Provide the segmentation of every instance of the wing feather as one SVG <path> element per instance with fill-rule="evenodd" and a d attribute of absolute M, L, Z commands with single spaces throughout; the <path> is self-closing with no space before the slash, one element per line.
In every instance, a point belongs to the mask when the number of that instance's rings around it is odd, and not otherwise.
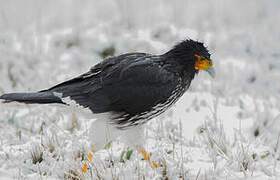
<path fill-rule="evenodd" d="M 55 86 L 45 91 L 49 91 L 62 93 L 62 97 L 69 97 L 81 106 L 87 107 L 95 113 L 99 113 L 111 111 L 124 112 L 131 114 L 137 114 L 146 111 L 165 100 L 170 96 L 177 83 L 177 80 L 174 74 L 169 72 L 160 66 L 157 61 L 159 57 L 141 53 L 132 53 L 106 59 L 101 63 L 96 65 L 88 72 L 78 77 Z"/>

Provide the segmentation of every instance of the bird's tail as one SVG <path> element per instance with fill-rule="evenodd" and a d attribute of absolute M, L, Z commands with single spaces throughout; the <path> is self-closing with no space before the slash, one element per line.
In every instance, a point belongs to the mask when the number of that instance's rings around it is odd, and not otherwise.
<path fill-rule="evenodd" d="M 49 91 L 39 91 L 41 92 L 29 93 L 12 93 L 4 94 L 0 96 L 0 99 L 4 100 L 4 103 L 7 103 L 15 101 L 18 102 L 29 104 L 38 104 L 57 103 L 63 103 L 60 97 L 54 94 L 53 92 Z"/>

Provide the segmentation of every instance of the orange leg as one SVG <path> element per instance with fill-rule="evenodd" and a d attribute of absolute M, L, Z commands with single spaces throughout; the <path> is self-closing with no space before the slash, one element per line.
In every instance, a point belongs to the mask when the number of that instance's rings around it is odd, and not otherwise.
<path fill-rule="evenodd" d="M 82 172 L 85 173 L 86 173 L 86 172 L 88 168 L 88 163 L 92 160 L 94 151 L 93 146 L 91 149 L 91 153 L 90 151 L 86 159 L 82 168 Z"/>
<path fill-rule="evenodd" d="M 92 160 L 94 151 L 94 149 L 92 148 L 90 153 L 88 155 L 82 168 L 82 172 L 85 173 L 86 173 L 88 167 L 88 163 Z M 150 160 L 150 155 L 144 150 L 138 150 L 143 156 L 145 160 L 152 164 L 154 168 L 155 167 L 156 168 L 160 166 L 155 162 L 153 160 L 152 162 Z"/>
<path fill-rule="evenodd" d="M 143 156 L 145 160 L 149 162 L 149 163 L 153 163 L 152 164 L 154 168 L 155 167 L 156 168 L 160 166 L 155 162 L 153 161 L 151 162 L 150 160 L 150 155 L 144 150 L 138 150 Z"/>

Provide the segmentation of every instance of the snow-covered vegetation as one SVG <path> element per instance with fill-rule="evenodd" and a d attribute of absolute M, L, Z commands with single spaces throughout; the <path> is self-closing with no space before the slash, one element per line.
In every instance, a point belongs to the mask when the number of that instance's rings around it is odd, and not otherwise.
<path fill-rule="evenodd" d="M 107 55 L 116 55 L 127 52 L 147 52 L 157 54 L 163 53 L 180 40 L 191 38 L 205 42 L 211 52 L 217 76 L 213 81 L 205 72 L 201 72 L 192 83 L 191 88 L 171 110 L 146 124 L 146 147 L 152 159 L 160 164 L 160 168 L 154 168 L 142 159 L 141 155 L 120 140 L 111 143 L 103 150 L 95 153 L 87 173 L 83 175 L 80 170 L 90 148 L 89 129 L 92 118 L 86 116 L 79 110 L 59 105 L 46 105 L 0 104 L 0 179 L 167 179 L 189 179 L 206 180 L 219 179 L 223 180 L 248 179 L 260 180 L 267 179 L 280 179 L 280 152 L 279 148 L 280 126 L 280 24 L 280 0 L 245 1 L 241 0 L 224 1 L 218 0 L 177 0 L 173 1 L 167 0 L 114 0 L 85 0 L 81 1 L 69 0 L 24 0 L 15 0 L 7 1 L 1 0 L 0 5 L 0 93 L 42 90 L 83 73 Z"/>

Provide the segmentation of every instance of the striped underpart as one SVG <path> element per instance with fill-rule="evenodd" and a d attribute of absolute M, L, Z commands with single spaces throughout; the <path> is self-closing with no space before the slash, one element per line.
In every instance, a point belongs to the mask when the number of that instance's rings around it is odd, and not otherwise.
<path fill-rule="evenodd" d="M 125 113 L 115 117 L 111 122 L 115 126 L 119 129 L 129 129 L 129 128 L 144 124 L 148 121 L 164 112 L 174 104 L 184 93 L 188 88 L 190 84 L 184 85 L 182 84 L 182 80 L 180 77 L 178 85 L 176 87 L 173 91 L 171 96 L 162 103 L 160 103 L 153 107 L 148 111 L 145 111 L 138 114 L 132 116 L 129 114 Z"/>

